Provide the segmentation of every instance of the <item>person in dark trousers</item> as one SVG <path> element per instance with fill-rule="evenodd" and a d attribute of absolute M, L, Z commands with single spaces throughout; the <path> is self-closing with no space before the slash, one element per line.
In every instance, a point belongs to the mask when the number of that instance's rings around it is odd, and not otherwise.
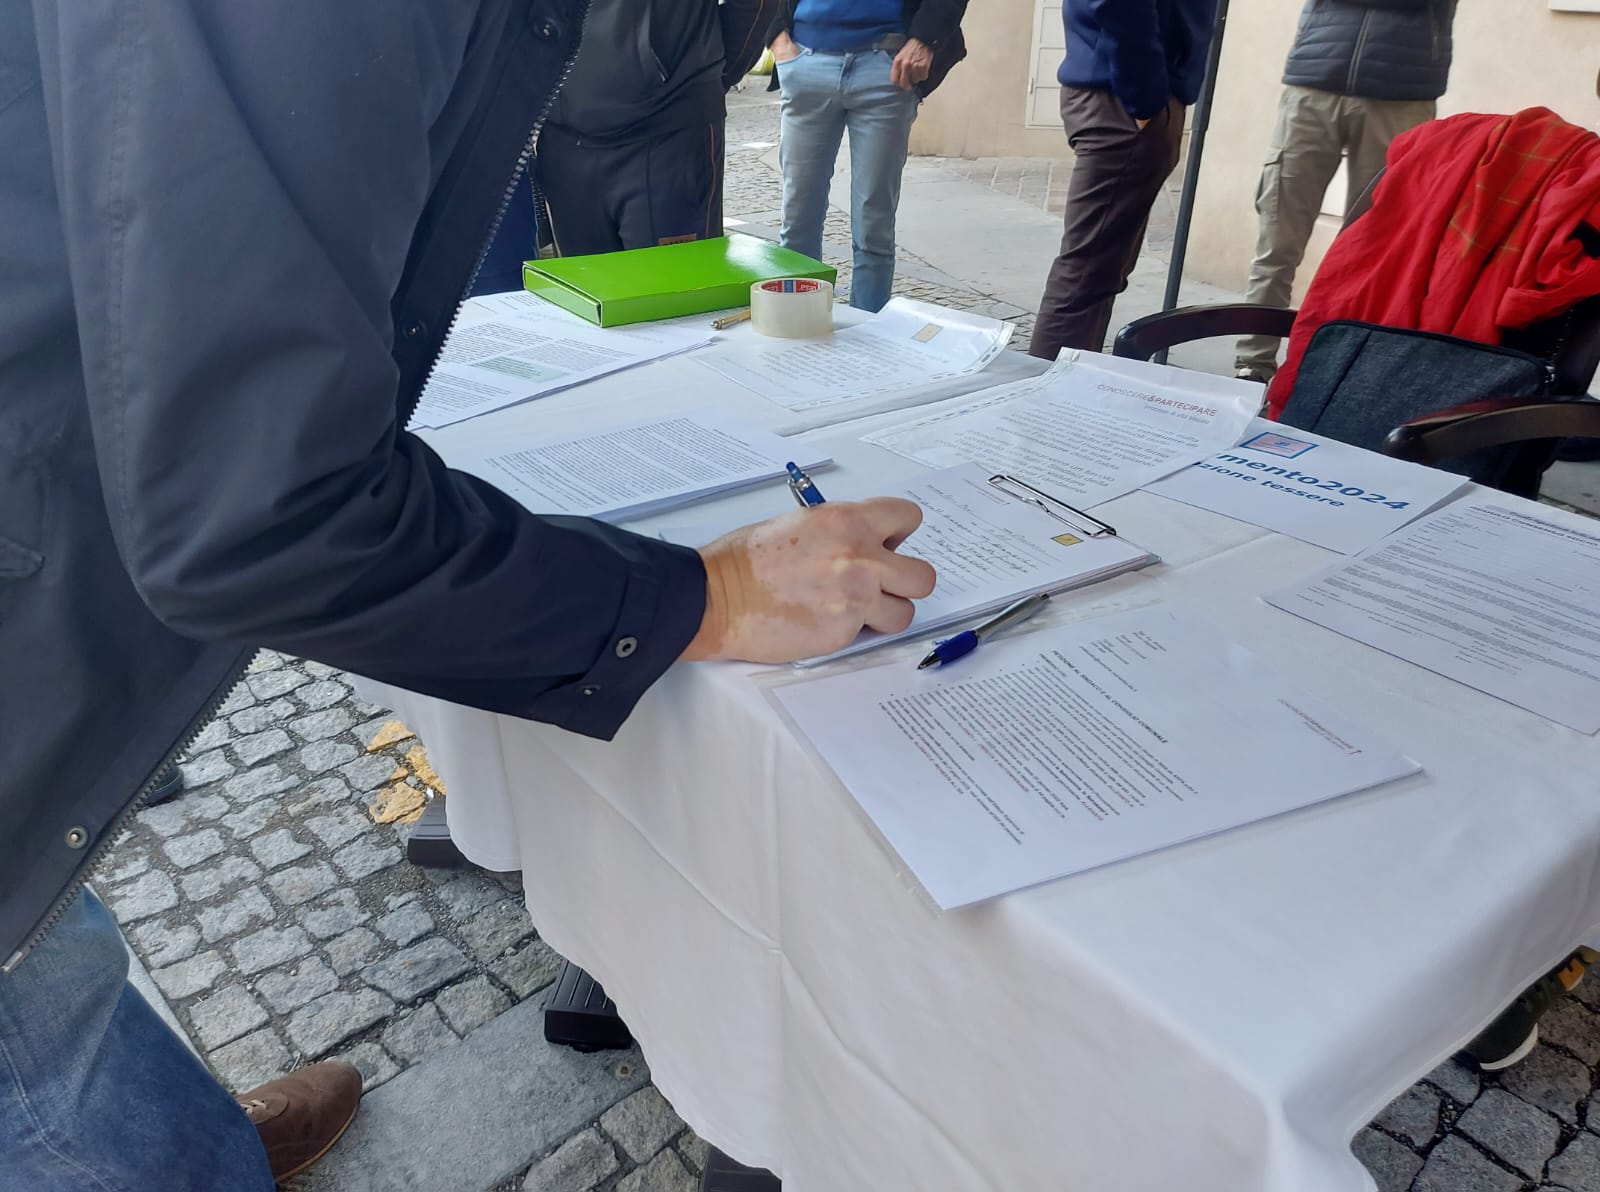
<path fill-rule="evenodd" d="M 1287 59 L 1276 121 L 1257 192 L 1258 240 L 1244 299 L 1249 303 L 1288 307 L 1296 273 L 1320 213 L 1326 191 L 1342 161 L 1347 163 L 1346 217 L 1382 169 L 1389 144 L 1397 135 L 1435 116 L 1437 99 L 1446 89 L 1452 56 L 1452 29 L 1456 0 L 1308 0 L 1301 14 L 1297 35 Z M 1236 372 L 1240 378 L 1269 383 L 1277 368 L 1278 338 L 1250 335 L 1237 341 Z"/>
<path fill-rule="evenodd" d="M 178 0 L 0 0 L 0 475 L 0 822 L 0 1188 L 52 1192 L 98 1188 L 263 1192 L 323 1154 L 355 1116 L 361 1079 L 350 1065 L 317 1065 L 235 1099 L 127 984 L 128 952 L 108 912 L 85 888 L 128 817 L 238 683 L 261 645 L 470 705 L 610 739 L 647 688 L 675 661 L 730 656 L 771 663 L 835 650 L 867 626 L 902 630 L 935 578 L 926 563 L 895 552 L 921 515 L 905 501 L 841 502 L 741 530 L 695 552 L 585 519 L 535 516 L 486 482 L 450 469 L 404 426 L 474 275 L 519 165 L 579 38 L 587 0 L 288 0 L 266 6 Z"/>
<path fill-rule="evenodd" d="M 1142 247 L 1150 210 L 1178 160 L 1187 107 L 1200 93 L 1216 10 L 1216 0 L 1067 0 L 1062 10 L 1068 51 L 1058 72 L 1063 126 L 1076 157 L 1068 189 L 1061 249 L 1049 272 L 1029 351 L 1052 361 L 1064 347 L 1100 351 L 1105 345 L 1115 297 L 1124 290 Z"/>

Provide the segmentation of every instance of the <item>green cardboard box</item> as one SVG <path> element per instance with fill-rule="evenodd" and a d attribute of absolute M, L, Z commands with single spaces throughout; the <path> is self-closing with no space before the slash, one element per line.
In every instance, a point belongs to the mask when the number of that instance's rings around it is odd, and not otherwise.
<path fill-rule="evenodd" d="M 524 288 L 600 326 L 607 327 L 748 306 L 750 286 L 757 281 L 783 277 L 803 277 L 835 282 L 837 271 L 829 265 L 757 237 L 732 232 L 725 237 L 602 254 L 525 261 Z"/>

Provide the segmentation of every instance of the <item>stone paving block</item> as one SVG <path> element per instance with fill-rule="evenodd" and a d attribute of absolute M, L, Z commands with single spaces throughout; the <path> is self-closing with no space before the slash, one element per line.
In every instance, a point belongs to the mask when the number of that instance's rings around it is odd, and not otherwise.
<path fill-rule="evenodd" d="M 300 859 L 312 851 L 311 846 L 299 840 L 287 829 L 278 829 L 260 836 L 251 841 L 250 849 L 260 863 L 270 871 Z"/>
<path fill-rule="evenodd" d="M 393 759 L 382 754 L 372 754 L 361 757 L 341 767 L 340 773 L 345 777 L 355 791 L 362 793 L 368 793 L 383 785 L 398 768 Z"/>
<path fill-rule="evenodd" d="M 709 1154 L 709 1144 L 699 1137 L 692 1129 L 688 1129 L 676 1144 L 676 1148 L 688 1167 L 698 1176 L 704 1173 Z M 1387 1192 L 1383 1187 L 1380 1180 L 1380 1192 Z M 1421 1167 L 1421 1160 L 1417 1158 L 1417 1168 Z M 1393 1142 L 1385 1137 L 1384 1142 Z"/>
<path fill-rule="evenodd" d="M 191 791 L 221 780 L 235 774 L 235 767 L 220 749 L 213 749 L 180 764 L 184 787 Z M 226 732 L 226 722 L 214 722 L 213 726 L 221 726 L 222 732 Z"/>
<path fill-rule="evenodd" d="M 150 920 L 141 924 L 129 933 L 130 942 L 149 968 L 164 967 L 189 958 L 197 951 L 200 940 L 199 929 L 189 924 L 174 925 L 162 920 Z"/>
<path fill-rule="evenodd" d="M 542 1159 L 531 1168 L 522 1185 L 523 1192 L 591 1192 L 618 1170 L 620 1165 L 612 1147 L 595 1129 L 589 1129 L 569 1139 L 551 1154 Z"/>
<path fill-rule="evenodd" d="M 183 801 L 179 800 L 146 807 L 136 813 L 136 821 L 159 837 L 172 837 L 188 827 L 189 821 Z"/>
<path fill-rule="evenodd" d="M 342 777 L 337 775 L 325 775 L 305 784 L 292 798 L 285 800 L 285 811 L 296 818 L 300 818 L 346 804 L 354 795 Z"/>
<path fill-rule="evenodd" d="M 360 1072 L 363 1079 L 363 1093 L 369 1092 L 400 1072 L 400 1065 L 377 1044 L 369 1041 L 358 1044 L 336 1058 L 352 1063 Z"/>
<path fill-rule="evenodd" d="M 364 980 L 402 1003 L 411 1002 L 454 980 L 471 969 L 471 963 L 461 951 L 445 939 L 434 937 L 412 945 L 367 967 L 362 974 Z"/>
<path fill-rule="evenodd" d="M 199 1046 L 206 1051 L 211 1051 L 244 1035 L 267 1023 L 269 1016 L 267 1010 L 242 986 L 230 986 L 197 1002 L 190 1010 L 190 1018 Z"/>
<path fill-rule="evenodd" d="M 253 694 L 260 700 L 272 700 L 283 696 L 312 681 L 310 677 L 296 668 L 285 667 L 276 670 L 250 676 L 247 680 L 248 685 Z"/>
<path fill-rule="evenodd" d="M 297 780 L 282 769 L 281 765 L 275 763 L 268 765 L 259 765 L 228 780 L 223 787 L 226 797 L 240 807 L 251 802 L 281 793 L 294 787 Z"/>
<path fill-rule="evenodd" d="M 1500 1089 L 1490 1088 L 1458 1120 L 1456 1129 L 1532 1179 L 1538 1179 L 1559 1144 L 1561 1130 L 1559 1122 L 1552 1116 Z"/>
<path fill-rule="evenodd" d="M 1414 1086 L 1389 1105 L 1376 1120 L 1376 1124 L 1394 1134 L 1402 1136 L 1418 1147 L 1432 1141 L 1438 1126 L 1440 1105 L 1440 1097 L 1423 1086 Z"/>
<path fill-rule="evenodd" d="M 246 669 L 246 674 L 251 675 L 279 668 L 285 665 L 286 660 L 285 656 L 275 651 L 267 649 L 260 649 L 252 658 Z"/>
<path fill-rule="evenodd" d="M 1380 1192 L 1408 1192 L 1413 1180 L 1424 1164 L 1423 1158 L 1401 1143 L 1370 1127 L 1359 1131 L 1352 1143 L 1352 1151 L 1373 1177 Z"/>
<path fill-rule="evenodd" d="M 253 926 L 272 922 L 276 915 L 269 901 L 257 888 L 247 888 L 218 906 L 200 910 L 196 917 L 202 936 L 207 943 L 213 943 L 239 934 Z"/>
<path fill-rule="evenodd" d="M 381 949 L 381 942 L 375 933 L 364 927 L 357 927 L 328 942 L 324 947 L 332 968 L 341 977 L 348 976 L 373 960 Z"/>
<path fill-rule="evenodd" d="M 305 828 L 329 848 L 337 848 L 359 837 L 369 829 L 370 825 L 353 807 L 343 806 L 325 815 L 315 816 L 304 821 Z"/>
<path fill-rule="evenodd" d="M 1600 1062 L 1600 1017 L 1574 998 L 1565 997 L 1556 1002 L 1539 1022 L 1540 1039 L 1569 1051 L 1584 1063 L 1592 1067 Z"/>
<path fill-rule="evenodd" d="M 357 991 L 334 991 L 312 1001 L 291 1016 L 287 1029 L 291 1042 L 308 1058 L 320 1057 L 347 1039 L 389 1016 L 395 1008 L 393 1001 L 370 988 Z"/>
<path fill-rule="evenodd" d="M 1455 1136 L 1448 1136 L 1434 1147 L 1413 1185 L 1413 1192 L 1519 1192 L 1523 1180 L 1484 1157 L 1468 1143 Z"/>
<path fill-rule="evenodd" d="M 302 927 L 295 925 L 287 927 L 268 927 L 246 936 L 235 943 L 230 950 L 240 973 L 249 976 L 309 955 L 313 942 Z"/>
<path fill-rule="evenodd" d="M 471 870 L 453 877 L 437 889 L 437 894 L 455 920 L 461 922 L 469 920 L 495 904 L 506 901 L 506 892 L 481 871 Z"/>
<path fill-rule="evenodd" d="M 1477 1072 L 1459 1060 L 1452 1058 L 1442 1063 L 1423 1078 L 1462 1105 L 1471 1104 L 1478 1096 L 1481 1086 L 1481 1079 Z"/>
<path fill-rule="evenodd" d="M 280 901 L 291 907 L 297 906 L 332 889 L 337 881 L 332 869 L 325 862 L 315 861 L 307 864 L 281 870 L 267 878 L 267 884 Z"/>
<path fill-rule="evenodd" d="M 338 987 L 338 977 L 321 957 L 311 956 L 303 959 L 295 967 L 264 974 L 256 983 L 257 992 L 265 999 L 273 1011 L 281 1015 L 289 1013 Z"/>
<path fill-rule="evenodd" d="M 214 716 L 200 731 L 191 742 L 187 751 L 187 760 L 192 761 L 207 753 L 224 745 L 232 738 L 233 733 L 225 716 Z"/>
<path fill-rule="evenodd" d="M 337 679 L 327 678 L 315 681 L 297 690 L 295 697 L 305 708 L 315 711 L 329 708 L 347 699 L 351 693 L 349 688 Z"/>
<path fill-rule="evenodd" d="M 255 704 L 256 698 L 246 682 L 240 682 L 235 687 L 218 707 L 216 713 L 217 717 L 226 717 Z"/>
<path fill-rule="evenodd" d="M 247 840 L 259 833 L 280 814 L 281 809 L 276 798 L 269 796 L 244 805 L 238 810 L 221 818 L 221 824 L 238 840 Z"/>
<path fill-rule="evenodd" d="M 1579 1105 L 1587 1100 L 1593 1081 L 1588 1069 L 1577 1061 L 1542 1046 L 1536 1048 L 1529 1057 L 1501 1074 L 1501 1082 L 1504 1088 L 1521 1099 L 1548 1111 L 1570 1124 L 1577 1124 Z"/>
<path fill-rule="evenodd" d="M 489 963 L 490 972 L 513 991 L 516 997 L 522 999 L 554 982 L 560 971 L 564 959 L 543 941 L 535 939 L 511 955 Z"/>
<path fill-rule="evenodd" d="M 150 867 L 150 857 L 148 851 L 120 842 L 114 847 L 110 855 L 114 860 L 109 861 L 103 880 L 106 885 L 116 885 L 132 879 L 148 871 Z"/>
<path fill-rule="evenodd" d="M 317 679 L 335 676 L 342 673 L 337 668 L 324 663 L 308 660 L 301 660 L 300 665 L 308 674 Z"/>
<path fill-rule="evenodd" d="M 150 974 L 163 995 L 170 1000 L 182 1000 L 211 988 L 228 967 L 223 957 L 215 951 L 207 951 L 165 967 L 151 970 Z"/>
<path fill-rule="evenodd" d="M 534 926 L 522 902 L 507 899 L 459 923 L 460 935 L 480 960 L 487 961 L 503 955 L 506 951 L 534 934 Z"/>
<path fill-rule="evenodd" d="M 333 860 L 336 867 L 351 881 L 358 881 L 397 864 L 403 859 L 403 852 L 397 845 L 384 843 L 379 839 L 362 839 L 350 843 L 334 854 Z"/>
<path fill-rule="evenodd" d="M 403 946 L 411 943 L 432 931 L 435 925 L 433 919 L 422 906 L 413 902 L 404 905 L 378 919 L 374 925 L 379 932 L 397 946 Z"/>
<path fill-rule="evenodd" d="M 301 751 L 299 755 L 300 764 L 309 774 L 318 774 L 348 762 L 360 755 L 355 745 L 348 742 L 335 740 L 320 740 L 307 745 Z"/>
<path fill-rule="evenodd" d="M 1600 1137 L 1587 1131 L 1578 1133 L 1549 1164 L 1548 1175 L 1550 1182 L 1570 1188 L 1574 1192 L 1600 1192 Z"/>
<path fill-rule="evenodd" d="M 220 854 L 224 848 L 222 837 L 216 830 L 210 828 L 179 834 L 164 841 L 162 848 L 168 859 L 180 869 L 189 869 Z"/>
<path fill-rule="evenodd" d="M 355 722 L 354 717 L 346 707 L 333 706 L 321 711 L 301 716 L 289 722 L 289 730 L 306 741 L 319 741 L 333 737 L 350 728 Z"/>
<path fill-rule="evenodd" d="M 315 939 L 326 940 L 345 933 L 368 919 L 369 913 L 361 907 L 354 891 L 347 888 L 338 890 L 301 911 L 299 917 L 302 924 Z"/>
<path fill-rule="evenodd" d="M 212 1069 L 223 1086 L 236 1095 L 244 1093 L 287 1074 L 294 1067 L 288 1052 L 271 1028 L 262 1028 L 211 1052 L 207 1058 Z"/>
<path fill-rule="evenodd" d="M 287 699 L 279 699 L 270 702 L 253 706 L 230 717 L 228 723 L 233 734 L 248 736 L 279 726 L 283 722 L 297 713 L 297 707 Z"/>
<path fill-rule="evenodd" d="M 239 738 L 234 741 L 232 747 L 235 756 L 246 766 L 252 766 L 269 758 L 291 751 L 294 747 L 292 739 L 283 730 L 274 728 L 249 736 Z"/>
<path fill-rule="evenodd" d="M 216 863 L 183 875 L 180 882 L 184 898 L 191 901 L 206 901 L 235 885 L 260 881 L 262 869 L 249 859 L 234 855 L 223 858 Z"/>
<path fill-rule="evenodd" d="M 106 892 L 105 901 L 119 924 L 131 924 L 172 909 L 178 905 L 178 892 L 170 876 L 158 871 L 150 871 L 126 884 Z"/>
<path fill-rule="evenodd" d="M 663 1096 L 652 1086 L 646 1086 L 611 1109 L 600 1117 L 600 1127 L 622 1147 L 625 1153 L 636 1163 L 644 1163 L 664 1147 L 684 1129 L 684 1124 Z"/>
<path fill-rule="evenodd" d="M 457 1192 L 477 1192 L 507 1182 L 564 1139 L 589 1126 L 602 1111 L 646 1083 L 645 1067 L 636 1049 L 622 1054 L 629 1062 L 619 1065 L 617 1053 L 587 1056 L 544 1042 L 540 1008 L 524 1002 L 450 1046 L 438 1049 L 373 1092 L 341 1144 L 307 1173 L 301 1192 Z"/>
<path fill-rule="evenodd" d="M 464 1035 L 510 1008 L 511 1000 L 484 976 L 476 976 L 441 991 L 435 999 L 435 1004 L 455 1031 Z"/>
<path fill-rule="evenodd" d="M 358 726 L 354 731 L 354 735 L 365 744 L 366 749 L 371 752 L 414 738 L 415 734 L 400 721 L 387 714 L 372 719 Z"/>
<path fill-rule="evenodd" d="M 382 1042 L 385 1049 L 403 1063 L 412 1063 L 440 1047 L 458 1040 L 432 1003 L 426 1003 L 416 1010 L 396 1020 L 383 1031 Z"/>
<path fill-rule="evenodd" d="M 632 1172 L 617 1183 L 615 1192 L 696 1192 L 698 1182 L 682 1163 L 675 1151 L 668 1149 L 662 1151 L 648 1164 Z"/>

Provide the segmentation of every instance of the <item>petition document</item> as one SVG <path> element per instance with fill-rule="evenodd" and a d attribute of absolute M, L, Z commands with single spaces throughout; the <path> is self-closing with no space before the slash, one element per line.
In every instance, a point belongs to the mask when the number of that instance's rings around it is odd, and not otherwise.
<path fill-rule="evenodd" d="M 1456 495 L 1468 483 L 1462 476 L 1389 457 L 1258 418 L 1239 444 L 1147 486 L 1148 491 L 1349 555 L 1357 553 Z"/>
<path fill-rule="evenodd" d="M 940 907 L 954 908 L 1296 809 L 1414 773 L 1420 767 L 1294 689 L 1244 648 L 1157 607 L 997 639 L 946 673 L 896 665 L 841 672 L 775 688 L 772 693 Z"/>
<path fill-rule="evenodd" d="M 932 467 L 970 460 L 1015 476 L 1065 501 L 1090 507 L 1137 489 L 1237 442 L 1257 412 L 1261 397 L 1260 385 L 1147 363 L 1083 353 L 1062 356 L 1043 376 L 990 389 L 975 401 L 866 435 L 865 440 Z"/>
<path fill-rule="evenodd" d="M 624 369 L 702 346 L 716 337 L 704 318 L 603 329 L 529 293 L 515 292 L 472 298 L 465 303 L 409 424 L 412 429 L 441 427 Z"/>
<path fill-rule="evenodd" d="M 729 342 L 699 362 L 738 384 L 791 410 L 802 411 L 869 398 L 975 373 L 995 358 L 1011 339 L 1012 327 L 1002 321 L 896 296 L 868 321 L 816 339 L 789 340 L 755 336 Z"/>
<path fill-rule="evenodd" d="M 1600 534 L 1478 499 L 1462 499 L 1400 531 L 1364 553 L 1263 598 L 1272 605 L 1584 733 L 1600 732 Z"/>
<path fill-rule="evenodd" d="M 614 522 L 641 516 L 786 475 L 785 465 L 800 446 L 765 431 L 741 425 L 717 414 L 688 414 L 523 445 L 474 456 L 461 453 L 452 458 L 452 465 L 498 486 L 534 513 L 588 516 Z M 799 466 L 818 469 L 830 460 L 810 457 Z"/>

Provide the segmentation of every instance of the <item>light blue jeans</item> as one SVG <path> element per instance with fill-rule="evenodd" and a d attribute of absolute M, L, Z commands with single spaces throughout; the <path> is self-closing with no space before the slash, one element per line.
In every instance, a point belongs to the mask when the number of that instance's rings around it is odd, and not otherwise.
<path fill-rule="evenodd" d="M 890 297 L 894 274 L 896 213 L 911 127 L 920 101 L 916 91 L 902 90 L 890 82 L 891 55 L 885 51 L 826 53 L 803 47 L 799 57 L 778 65 L 781 99 L 780 160 L 783 180 L 782 245 L 820 259 L 830 184 L 843 133 L 849 129 L 853 265 L 849 304 L 867 311 L 879 311 Z"/>
<path fill-rule="evenodd" d="M 243 1110 L 127 982 L 128 954 L 114 923 L 100 902 L 87 893 L 11 973 L 0 973 L 0 1192 L 272 1192 L 274 1184 L 261 1140 Z"/>

